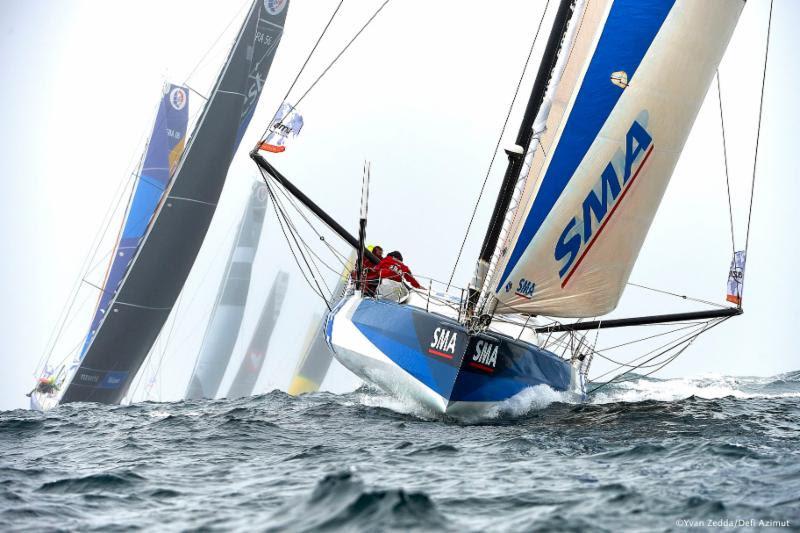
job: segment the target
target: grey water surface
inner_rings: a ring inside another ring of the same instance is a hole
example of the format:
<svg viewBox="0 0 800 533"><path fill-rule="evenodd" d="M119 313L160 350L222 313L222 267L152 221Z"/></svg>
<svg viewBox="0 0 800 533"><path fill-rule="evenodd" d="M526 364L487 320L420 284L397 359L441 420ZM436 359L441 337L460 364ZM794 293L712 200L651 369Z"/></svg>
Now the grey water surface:
<svg viewBox="0 0 800 533"><path fill-rule="evenodd" d="M0 530L149 530L364 531L409 530L492 531L684 530L697 525L717 530L742 519L796 529L800 524L800 371L770 378L641 379L603 389L584 404L562 403L553 391L531 389L490 418L479 420L440 420L365 388L346 395L320 393L294 398L280 392L233 400L144 403L125 407L70 403L46 414L20 410L0 412Z"/></svg>

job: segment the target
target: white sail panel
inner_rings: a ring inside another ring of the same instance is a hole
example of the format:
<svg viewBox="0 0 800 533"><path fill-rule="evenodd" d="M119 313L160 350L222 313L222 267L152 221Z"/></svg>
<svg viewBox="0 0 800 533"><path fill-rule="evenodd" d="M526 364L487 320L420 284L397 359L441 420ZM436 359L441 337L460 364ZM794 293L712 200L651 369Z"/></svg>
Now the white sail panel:
<svg viewBox="0 0 800 533"><path fill-rule="evenodd" d="M580 68L579 81L570 87L575 65L568 65L559 84L541 143L541 153L534 158L530 175L490 286L498 301L498 312L512 311L568 317L590 317L608 313L617 305L682 148L744 5L743 0L615 0L602 14L603 21ZM574 47L586 46L589 39L580 30ZM590 2L584 16L597 16L599 7ZM553 112L567 101L565 112ZM583 54L574 55L576 64ZM562 94L568 88L569 98Z"/></svg>

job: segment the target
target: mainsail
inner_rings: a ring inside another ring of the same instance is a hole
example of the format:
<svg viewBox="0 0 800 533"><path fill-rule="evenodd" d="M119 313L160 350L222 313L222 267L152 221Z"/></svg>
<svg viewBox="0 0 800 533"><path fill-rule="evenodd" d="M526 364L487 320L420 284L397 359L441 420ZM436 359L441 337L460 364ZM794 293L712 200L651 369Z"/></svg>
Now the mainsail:
<svg viewBox="0 0 800 533"><path fill-rule="evenodd" d="M247 300L251 277L252 266L258 246L266 212L267 188L263 183L254 183L251 193L228 258L224 274L220 283L215 301L186 393L186 399L214 398L217 394L236 343Z"/></svg>
<svg viewBox="0 0 800 533"><path fill-rule="evenodd" d="M279 272L276 277L266 301L249 346L243 358L229 390L228 397L233 398L243 397L252 395L265 360L272 333L279 318L288 285L288 272Z"/></svg>
<svg viewBox="0 0 800 533"><path fill-rule="evenodd" d="M497 310L570 317L591 317L611 312L617 305L681 151L744 5L744 0L593 0L581 5L571 22L576 29L559 54L565 60L559 80L550 87L543 132L538 133L536 150L504 243L498 248L497 267L487 286L498 302Z"/></svg>
<svg viewBox="0 0 800 533"><path fill-rule="evenodd" d="M164 325L188 276L212 219L230 164L253 113L282 34L288 1L274 2L254 1L205 107L153 221L117 292L109 303L105 314L79 366L74 373L62 397L61 402L92 401L104 403L119 403L128 390L133 379Z"/></svg>
<svg viewBox="0 0 800 533"><path fill-rule="evenodd" d="M184 149L188 117L189 94L186 88L170 84L165 84L157 115L138 176L126 213L98 301L97 307L80 354L82 358L89 346L130 264L136 253L167 187L171 176Z"/></svg>
<svg viewBox="0 0 800 533"><path fill-rule="evenodd" d="M326 317L319 318L315 317L310 334L302 355L298 363L288 389L289 395L297 395L317 391L325 377L332 361L333 354L325 338L325 329ZM355 263L355 253L352 253L329 300L330 307L334 307L344 294L349 282L351 272Z"/></svg>

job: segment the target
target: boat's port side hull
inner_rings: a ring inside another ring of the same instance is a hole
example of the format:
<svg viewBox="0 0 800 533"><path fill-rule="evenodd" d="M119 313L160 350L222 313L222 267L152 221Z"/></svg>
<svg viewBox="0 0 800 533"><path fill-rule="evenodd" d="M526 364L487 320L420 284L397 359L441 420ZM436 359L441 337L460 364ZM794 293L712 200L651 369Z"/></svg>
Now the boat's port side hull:
<svg viewBox="0 0 800 533"><path fill-rule="evenodd" d="M549 352L530 344L499 335L485 334L470 335L462 325L450 319L410 306L353 295L344 299L330 315L326 334L338 360L361 378L401 398L409 398L438 412L457 410L457 405L470 405L469 411L491 408L529 387L546 385L557 391L567 391L574 387L574 373L569 363Z"/></svg>

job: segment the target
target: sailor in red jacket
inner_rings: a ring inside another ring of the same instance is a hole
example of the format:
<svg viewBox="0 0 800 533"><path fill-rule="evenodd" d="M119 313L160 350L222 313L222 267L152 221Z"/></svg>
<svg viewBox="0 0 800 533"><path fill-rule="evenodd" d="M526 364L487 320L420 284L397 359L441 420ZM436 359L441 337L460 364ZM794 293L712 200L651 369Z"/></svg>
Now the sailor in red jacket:
<svg viewBox="0 0 800 533"><path fill-rule="evenodd" d="M415 288L420 289L421 286L413 276L409 268L402 262L403 258L400 252L394 251L387 255L387 257L381 260L376 267L380 279L387 279L400 282L405 281Z"/></svg>

